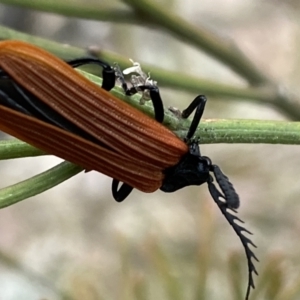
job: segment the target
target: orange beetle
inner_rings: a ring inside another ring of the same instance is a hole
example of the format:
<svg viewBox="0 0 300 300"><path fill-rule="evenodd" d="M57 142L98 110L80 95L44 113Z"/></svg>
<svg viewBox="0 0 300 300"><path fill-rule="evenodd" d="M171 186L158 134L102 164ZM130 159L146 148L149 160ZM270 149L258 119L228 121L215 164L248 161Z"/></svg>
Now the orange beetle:
<svg viewBox="0 0 300 300"><path fill-rule="evenodd" d="M161 187L163 178L162 170L175 165L188 150L188 146L164 126L118 99L106 91L82 76L69 65L45 51L26 43L18 41L5 41L0 43L0 69L6 74L20 87L38 99L41 104L46 104L48 114L51 109L58 113L53 117L61 116L74 125L75 130L86 132L89 136L98 141L98 144L90 142L86 139L50 124L43 122L35 117L1 106L0 116L1 120L0 129L43 150L79 165L90 170L95 170L128 184L144 192L153 192ZM141 150L140 144L147 144L147 151ZM68 148L67 143L71 144L72 151Z"/></svg>
<svg viewBox="0 0 300 300"><path fill-rule="evenodd" d="M155 85L140 85L136 87L128 88L121 72L102 61L94 58L80 59L67 63L39 48L21 41L1 41L0 46L0 80L10 84L9 89L0 84L0 130L16 137L44 151L57 156L81 166L87 170L95 170L114 178L112 188L114 198L118 201L124 200L133 188L149 193L159 189L166 192L172 192L189 185L199 185L207 183L211 195L225 217L239 237L245 249L248 262L248 270L249 278L246 299L248 299L251 287L254 288L253 272L257 274L252 258L257 259L248 244L254 245L243 233L246 229L235 222L238 218L227 210L235 210L239 205L239 198L228 178L221 172L220 168L212 163L209 158L201 155L198 142L191 140L203 113L206 101L205 96L198 96L182 114L185 119L196 109L195 115L185 141L180 140L175 134L161 124L163 120L163 108L158 89ZM116 98L108 92L115 84L116 75L121 81L126 94L130 95L140 90L149 90L154 107L156 121ZM103 67L103 81L102 88L91 82L72 68L88 63L96 63ZM212 172L219 186L220 190L213 184ZM124 183L119 190L118 187L120 180ZM218 199L223 198L225 202Z"/></svg>

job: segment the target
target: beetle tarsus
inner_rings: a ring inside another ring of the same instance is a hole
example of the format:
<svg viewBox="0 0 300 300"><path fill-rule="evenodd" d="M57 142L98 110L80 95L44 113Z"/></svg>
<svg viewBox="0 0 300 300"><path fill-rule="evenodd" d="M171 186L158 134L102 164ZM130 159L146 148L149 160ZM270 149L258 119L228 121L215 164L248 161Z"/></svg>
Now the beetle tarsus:
<svg viewBox="0 0 300 300"><path fill-rule="evenodd" d="M112 193L114 198L117 202L121 202L125 200L132 191L133 189L134 188L130 186L124 183L123 183L119 189L118 188L120 181L113 179L112 184Z"/></svg>

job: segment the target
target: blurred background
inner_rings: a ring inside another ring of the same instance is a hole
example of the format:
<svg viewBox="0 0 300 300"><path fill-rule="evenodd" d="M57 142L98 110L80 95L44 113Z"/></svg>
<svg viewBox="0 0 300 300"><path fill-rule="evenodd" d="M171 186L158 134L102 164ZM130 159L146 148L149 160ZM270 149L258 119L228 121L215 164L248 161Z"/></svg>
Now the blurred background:
<svg viewBox="0 0 300 300"><path fill-rule="evenodd" d="M111 179L96 172L80 174L53 189L0 211L0 300L45 299L50 300L73 299L163 299L242 299L247 283L246 261L241 243L212 200L206 185L186 188L173 194L156 193L146 194L136 191L121 205L113 200L110 189ZM241 202L239 216L254 235L252 239L258 247L255 252L260 260L256 265L260 276L255 278L257 288L250 299L300 299L300 244L299 240L300 226L300 166L299 146L233 144L201 145L202 154L210 157L214 163L219 165L233 183L240 196ZM195 25L201 24L217 34L233 41L260 69L297 95L299 91L300 70L300 6L298 1L250 0L201 0L163 0L164 6ZM0 24L14 29L78 47L99 46L140 62L146 62L169 70L173 70L241 87L246 86L245 81L214 59L165 32L150 28L75 19L0 4ZM248 102L210 97L203 118L229 118L287 120L285 116L270 107ZM52 156L1 161L0 166L1 188L18 182L57 164L61 160ZM161 92L165 105L185 108L196 95L164 88ZM127 7L119 1L106 1L110 7ZM98 3L94 0L85 0L84 3Z"/></svg>

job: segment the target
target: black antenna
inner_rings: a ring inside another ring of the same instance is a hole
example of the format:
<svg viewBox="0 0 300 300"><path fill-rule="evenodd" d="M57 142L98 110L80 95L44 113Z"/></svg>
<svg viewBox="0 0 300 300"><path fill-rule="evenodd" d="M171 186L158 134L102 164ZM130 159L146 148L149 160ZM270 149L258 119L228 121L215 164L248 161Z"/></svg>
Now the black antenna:
<svg viewBox="0 0 300 300"><path fill-rule="evenodd" d="M255 288L253 276L253 271L257 276L258 274L252 259L258 260L253 251L248 246L251 245L256 248L257 248L255 244L248 238L244 235L244 231L245 232L252 235L252 233L242 226L239 225L236 221L244 223L242 220L232 213L237 213L234 206L236 206L236 200L238 197L236 193L228 179L221 171L217 166L213 165L211 170L214 174L219 185L221 189L224 193L224 195L217 189L213 182L213 177L209 175L209 180L207 181L209 190L212 197L226 219L232 227L241 241L245 250L246 255L248 264L248 283L246 295L245 299L248 300L251 288ZM226 201L224 202L219 199L221 197ZM223 174L224 176L220 175Z"/></svg>

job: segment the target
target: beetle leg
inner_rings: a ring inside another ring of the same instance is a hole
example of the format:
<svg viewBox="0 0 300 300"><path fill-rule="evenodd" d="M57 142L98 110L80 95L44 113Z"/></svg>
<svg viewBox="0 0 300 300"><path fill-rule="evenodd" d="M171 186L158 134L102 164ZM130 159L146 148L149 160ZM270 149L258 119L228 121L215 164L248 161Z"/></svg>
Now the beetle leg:
<svg viewBox="0 0 300 300"><path fill-rule="evenodd" d="M54 110L41 101L24 89L17 83L8 75L3 72L5 77L2 78L8 79L14 90L15 94L13 97L5 91L0 89L0 104L13 109L17 111L21 112L27 115L31 115L39 119L81 136L93 142L97 143L97 140L88 134L66 119Z"/></svg>
<svg viewBox="0 0 300 300"><path fill-rule="evenodd" d="M5 91L0 89L0 104L13 109L22 113L30 115L30 113L21 105L6 92ZM7 80L8 80L10 84L14 85L14 81L11 78L4 70L0 69L0 79Z"/></svg>
<svg viewBox="0 0 300 300"><path fill-rule="evenodd" d="M5 71L1 69L0 70L0 78L5 79L5 78L9 78L9 77Z"/></svg>
<svg viewBox="0 0 300 300"><path fill-rule="evenodd" d="M126 199L128 195L132 192L133 189L134 188L124 183L121 186L119 190L118 191L118 186L120 182L119 180L113 179L112 184L112 193L114 198L117 202L121 202Z"/></svg>
<svg viewBox="0 0 300 300"><path fill-rule="evenodd" d="M21 103L28 112L39 119L59 127L68 131L72 132L88 139L96 143L96 140L92 137L79 128L71 122L69 121L47 105L25 90L15 82L13 80L12 83L15 89L21 97L22 102Z"/></svg>
<svg viewBox="0 0 300 300"><path fill-rule="evenodd" d="M115 71L110 65L99 59L91 58L82 58L80 59L76 59L69 61L67 61L68 64L74 68L80 67L80 66L88 64L95 64L100 65L103 69L102 74L103 80L102 84L102 88L108 91L112 89L115 85L116 76L115 75Z"/></svg>
<svg viewBox="0 0 300 300"><path fill-rule="evenodd" d="M164 117L164 109L162 100L160 96L159 90L157 86L149 86L145 85L143 86L139 86L139 89L142 91L149 90L151 100L153 105L155 117L155 120L160 123L163 123Z"/></svg>
<svg viewBox="0 0 300 300"><path fill-rule="evenodd" d="M188 118L194 110L196 110L192 121L186 137L185 139L188 141L192 138L199 124L204 111L205 105L207 100L205 96L203 95L198 95L190 104L186 109L182 111L181 117L184 118Z"/></svg>
<svg viewBox="0 0 300 300"><path fill-rule="evenodd" d="M126 95L130 96L137 93L141 91L149 90L151 100L153 104L155 115L155 119L162 124L164 116L164 110L162 101L160 95L159 90L156 86L149 83L149 85L142 85L137 87L133 87L129 88L127 84L123 74L121 70L117 65L113 68L106 63L98 59L90 58L80 58L82 59L77 59L66 62L74 68L76 68L86 64L92 64L92 63L100 65L103 69L103 75L102 73L103 79L102 87L106 90L111 90L115 85L116 76L120 81L123 89Z"/></svg>
<svg viewBox="0 0 300 300"><path fill-rule="evenodd" d="M137 93L141 91L142 92L149 91L150 96L150 100L151 100L154 108L155 120L159 122L160 123L162 123L164 118L164 109L162 100L160 96L159 89L156 85L156 82L155 82L151 80L145 81L146 84L142 85L137 84L129 88L126 81L123 73L117 64L115 67L116 75L119 80L124 91L126 95L130 96Z"/></svg>
<svg viewBox="0 0 300 300"><path fill-rule="evenodd" d="M30 114L25 108L20 105L6 93L0 89L0 104L7 107L11 108L17 111L21 112L25 114L30 115Z"/></svg>

